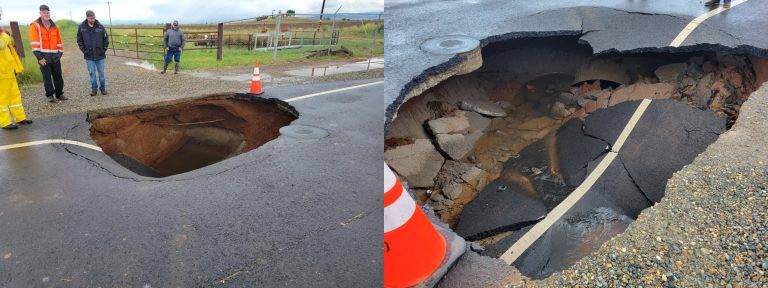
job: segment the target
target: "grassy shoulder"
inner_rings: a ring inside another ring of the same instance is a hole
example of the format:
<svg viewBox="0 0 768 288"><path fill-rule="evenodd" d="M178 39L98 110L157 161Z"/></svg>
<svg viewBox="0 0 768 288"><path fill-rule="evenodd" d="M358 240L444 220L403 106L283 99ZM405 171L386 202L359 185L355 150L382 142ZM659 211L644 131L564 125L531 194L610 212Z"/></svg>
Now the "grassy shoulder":
<svg viewBox="0 0 768 288"><path fill-rule="evenodd" d="M288 63L308 63L333 60L342 60L347 58L336 56L326 56L307 58L308 52L320 49L324 49L328 46L314 46L291 49L278 50L276 59L273 58L273 51L250 51L244 48L228 48L223 50L223 58L220 62L216 60L216 50L187 50L183 51L181 59L184 69L201 69L242 67L246 66L251 67L254 63L258 62L265 66L278 65ZM378 55L368 51L377 51L364 44L352 45L345 43L338 45L334 45L331 49L337 49L343 46L353 52L354 58L381 55L383 55L383 44ZM161 59L162 55L158 55L149 61L157 67L161 67L164 63Z"/></svg>

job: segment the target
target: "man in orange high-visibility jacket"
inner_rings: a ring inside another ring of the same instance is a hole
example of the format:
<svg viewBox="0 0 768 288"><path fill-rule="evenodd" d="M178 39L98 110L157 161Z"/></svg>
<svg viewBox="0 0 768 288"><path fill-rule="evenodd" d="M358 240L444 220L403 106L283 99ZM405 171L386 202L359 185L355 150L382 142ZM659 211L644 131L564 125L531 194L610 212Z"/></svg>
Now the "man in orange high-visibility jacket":
<svg viewBox="0 0 768 288"><path fill-rule="evenodd" d="M22 105L21 95L16 78L16 74L23 72L23 66L17 53L13 38L7 33L0 24L0 127L7 130L19 128L17 124L32 124L31 120L26 119L25 111ZM0 10L0 17L3 11Z"/></svg>
<svg viewBox="0 0 768 288"><path fill-rule="evenodd" d="M46 5L41 5L39 9L40 17L29 25L29 37L30 45L34 54L38 61L43 77L46 96L50 102L56 102L57 100L68 100L63 94L63 80L60 60L63 53L63 48L60 31L50 17L50 8Z"/></svg>

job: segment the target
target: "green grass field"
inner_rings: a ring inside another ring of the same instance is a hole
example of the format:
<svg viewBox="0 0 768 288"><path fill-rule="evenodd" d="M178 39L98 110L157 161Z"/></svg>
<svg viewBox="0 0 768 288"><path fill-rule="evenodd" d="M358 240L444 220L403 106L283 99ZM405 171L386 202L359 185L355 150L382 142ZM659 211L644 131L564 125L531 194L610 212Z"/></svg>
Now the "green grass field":
<svg viewBox="0 0 768 288"><path fill-rule="evenodd" d="M344 58L336 56L317 57L309 59L306 56L309 51L327 48L327 45L317 46L307 46L296 49L278 50L277 59L273 59L273 51L250 51L244 47L232 46L224 46L222 61L216 61L216 49L205 49L201 46L194 46L190 41L182 55L182 63L185 69L227 68L232 67L251 66L257 61L265 65L275 65L300 62L308 63L327 60L340 60ZM364 58L380 56L384 55L383 40L383 25L379 23L368 23L358 26L341 28L339 43L333 46L333 50L343 46L351 51L354 58ZM140 51L150 51L155 53L144 53L144 57L158 67L162 66L162 53L156 53L163 51L162 43L162 31L159 26L155 29L138 29L114 27L112 34L113 46L119 49L136 50L136 41ZM195 32L211 32L212 28L200 28L192 26L187 28L182 27L188 36ZM257 32L238 29L236 33L244 34ZM225 30L225 36L232 31ZM372 37L375 31L376 37Z"/></svg>
<svg viewBox="0 0 768 288"><path fill-rule="evenodd" d="M264 65L278 65L284 63L309 63L318 61L337 60L345 59L338 56L327 56L311 58L306 57L308 51L322 49L328 46L307 46L297 49L278 50L277 60L273 60L273 51L250 51L243 47L231 46L225 46L223 50L223 61L216 61L216 49L204 50L191 50L199 47L188 45L182 56L182 64L185 69L203 69L251 66L257 61ZM354 58L362 58L384 56L383 23L364 23L366 24L341 29L339 43L333 46L334 50L343 46L352 51ZM26 86L42 82L42 76L28 43L28 26L24 25L20 27L27 57L23 60L25 71L18 76L19 85ZM114 27L111 46L118 48L135 50L136 35L133 29L125 29ZM139 50L150 51L162 51L162 32L159 28L150 30L140 30L139 35L152 35L156 37L139 37ZM68 20L60 20L56 22L62 34L64 44L76 42L77 27L79 23ZM150 60L156 67L162 67L162 53L145 53L143 57ZM321 33L328 33L329 27L323 27ZM250 33L256 31L248 31L238 30L237 33ZM192 26L187 31L195 33L196 29ZM66 50L65 53L81 53L78 51ZM202 29L212 30L209 28L197 28Z"/></svg>

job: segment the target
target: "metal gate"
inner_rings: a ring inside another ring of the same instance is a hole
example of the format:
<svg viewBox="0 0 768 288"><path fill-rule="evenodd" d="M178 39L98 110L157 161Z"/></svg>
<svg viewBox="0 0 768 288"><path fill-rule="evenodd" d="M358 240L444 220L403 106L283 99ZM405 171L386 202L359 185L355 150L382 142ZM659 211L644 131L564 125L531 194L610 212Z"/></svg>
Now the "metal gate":
<svg viewBox="0 0 768 288"><path fill-rule="evenodd" d="M166 24L165 27L160 26L150 27L126 27L122 26L108 27L110 35L111 48L113 56L135 59L161 61L165 53L164 40L163 36L166 30L170 28L170 24ZM218 23L216 31L210 31L184 30L186 42L186 47L183 51L206 50L217 50L217 60L221 62L223 55L223 24Z"/></svg>

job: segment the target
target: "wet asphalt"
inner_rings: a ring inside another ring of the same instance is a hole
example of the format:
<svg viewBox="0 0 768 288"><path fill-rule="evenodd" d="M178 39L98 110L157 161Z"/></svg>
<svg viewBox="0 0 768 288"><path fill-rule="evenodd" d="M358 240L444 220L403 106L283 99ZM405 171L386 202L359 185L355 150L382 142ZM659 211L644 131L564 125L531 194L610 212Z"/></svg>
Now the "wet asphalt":
<svg viewBox="0 0 768 288"><path fill-rule="evenodd" d="M80 287L84 286L173 287L225 286L234 287L365 287L380 286L382 279L380 243L382 237L381 190L381 164L383 113L381 104L382 84L291 102L301 115L292 125L307 125L326 130L330 135L319 139L297 138L283 135L250 152L186 173L158 179L139 176L116 163L101 152L73 145L51 144L0 151L0 287ZM93 144L88 133L89 126L84 113L37 118L35 123L16 131L0 134L0 145L47 139L68 139ZM374 79L272 88L263 96L283 99L382 80Z"/></svg>

